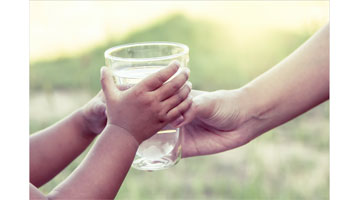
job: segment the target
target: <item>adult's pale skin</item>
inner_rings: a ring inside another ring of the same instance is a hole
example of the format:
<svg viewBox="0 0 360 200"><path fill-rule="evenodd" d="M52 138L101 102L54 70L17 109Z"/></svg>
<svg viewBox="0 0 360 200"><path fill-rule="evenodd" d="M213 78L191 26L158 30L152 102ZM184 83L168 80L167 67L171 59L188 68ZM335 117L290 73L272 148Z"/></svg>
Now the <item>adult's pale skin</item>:
<svg viewBox="0 0 360 200"><path fill-rule="evenodd" d="M82 108L75 112L65 119L50 127L35 134L30 137L30 199L113 199L117 193L128 171L133 160L139 144L150 137L167 124L177 119L190 108L192 101L188 96L191 89L186 82L189 76L189 71L185 70L170 81L166 82L179 68L179 64L173 63L168 67L148 77L135 86L125 91L121 91L116 87L109 69L102 68L102 77L101 81L106 103L107 120L105 113L105 106L101 100L102 92ZM42 194L37 188L52 178L82 152L100 131L103 132L83 161L70 176L47 195Z"/></svg>
<svg viewBox="0 0 360 200"><path fill-rule="evenodd" d="M212 92L193 91L193 103L191 108L185 115L185 121L179 125L187 124L181 129L184 136L182 144L183 157L187 157L212 154L232 149L243 145L269 130L274 128L288 121L309 110L315 106L329 99L329 25L326 25L289 56L271 69L239 89L229 90L223 90Z"/></svg>

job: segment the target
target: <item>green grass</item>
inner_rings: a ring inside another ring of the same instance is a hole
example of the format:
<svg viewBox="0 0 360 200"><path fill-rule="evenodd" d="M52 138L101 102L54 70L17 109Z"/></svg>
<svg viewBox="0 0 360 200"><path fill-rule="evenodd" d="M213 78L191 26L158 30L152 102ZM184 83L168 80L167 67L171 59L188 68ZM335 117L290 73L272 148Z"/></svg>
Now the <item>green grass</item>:
<svg viewBox="0 0 360 200"><path fill-rule="evenodd" d="M261 136L243 147L216 155L184 159L176 166L167 170L155 172L145 172L131 169L118 194L116 199L269 199L329 199L329 104L325 103L292 121ZM275 64L288 55L309 37L313 33L307 31L293 32L285 30L270 30L257 34L255 38L244 39L240 45L234 45L232 38L228 35L227 30L207 21L195 21L178 14L138 30L123 38L111 38L103 44L74 57L63 57L55 60L41 61L31 63L30 74L30 94L45 93L51 94L60 90L83 91L94 94L100 89L99 78L99 69L104 63L103 53L107 48L117 45L131 42L154 41L172 41L187 44L190 48L190 56L191 80L193 84L193 88L205 90L227 89L240 87ZM69 175L86 155L87 150L51 181L39 189L46 194ZM48 126L65 116L55 114L51 117L38 121L30 115L30 129L32 133ZM65 101L53 106L60 106L70 103ZM75 96L72 101L79 101Z"/></svg>
<svg viewBox="0 0 360 200"><path fill-rule="evenodd" d="M31 63L30 78L30 87L31 91L50 91L58 89L84 89L89 90L94 93L100 89L99 80L99 68L104 65L104 58L103 54L106 49L114 46L127 43L149 41L171 41L183 43L188 45L190 49L190 60L189 65L192 73L190 79L193 84L194 88L206 90L227 89L238 87L246 83L278 62L285 57L307 39L312 34L307 32L299 33L280 30L272 30L258 34L259 36L250 42L245 40L240 46L235 46L231 38L225 29L220 28L213 24L206 21L196 21L190 20L179 14L170 17L153 25L137 31L120 40L115 38L110 39L105 43L88 51L77 57L66 57L48 61L42 61ZM242 34L237 37L241 38Z"/></svg>

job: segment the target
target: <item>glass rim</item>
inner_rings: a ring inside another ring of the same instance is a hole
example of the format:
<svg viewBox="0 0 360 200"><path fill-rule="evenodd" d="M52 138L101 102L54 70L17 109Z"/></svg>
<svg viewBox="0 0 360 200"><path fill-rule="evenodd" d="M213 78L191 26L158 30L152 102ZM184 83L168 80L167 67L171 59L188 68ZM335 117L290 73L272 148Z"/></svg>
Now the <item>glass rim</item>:
<svg viewBox="0 0 360 200"><path fill-rule="evenodd" d="M131 43L115 46L108 49L104 52L104 55L105 59L109 59L117 61L136 62L156 61L172 59L188 54L189 50L188 46L184 44L173 42L156 41L154 42L145 42ZM147 46L149 45L161 45L174 46L182 48L182 52L166 56L162 56L146 58L130 58L120 57L109 55L113 52L117 50L131 47L140 46Z"/></svg>

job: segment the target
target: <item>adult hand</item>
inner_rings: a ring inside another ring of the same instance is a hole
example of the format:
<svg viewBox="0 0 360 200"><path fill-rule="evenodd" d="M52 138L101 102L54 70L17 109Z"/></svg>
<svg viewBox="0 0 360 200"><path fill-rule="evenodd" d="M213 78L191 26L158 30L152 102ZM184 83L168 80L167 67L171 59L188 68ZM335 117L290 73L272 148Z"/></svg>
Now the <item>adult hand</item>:
<svg viewBox="0 0 360 200"><path fill-rule="evenodd" d="M225 151L245 144L265 132L290 120L307 111L317 105L329 99L329 26L326 25L294 52L278 64L249 83L239 89L226 91L225 90L200 94L195 97L191 108L185 115L185 120L180 126L186 124L182 129L184 137L183 140L183 156L185 157L210 154Z"/></svg>
<svg viewBox="0 0 360 200"><path fill-rule="evenodd" d="M252 115L249 110L244 108L249 108L251 103L246 101L247 97L242 100L241 96L246 92L242 91L221 90L213 92L202 92L193 90L191 94L194 97L192 106L189 111L185 115L185 121L180 125L183 136L182 147L182 153L183 157L187 157L211 154L229 150L245 144L256 137L253 132L249 127L252 123L249 119L251 119ZM242 109L237 105L241 105Z"/></svg>

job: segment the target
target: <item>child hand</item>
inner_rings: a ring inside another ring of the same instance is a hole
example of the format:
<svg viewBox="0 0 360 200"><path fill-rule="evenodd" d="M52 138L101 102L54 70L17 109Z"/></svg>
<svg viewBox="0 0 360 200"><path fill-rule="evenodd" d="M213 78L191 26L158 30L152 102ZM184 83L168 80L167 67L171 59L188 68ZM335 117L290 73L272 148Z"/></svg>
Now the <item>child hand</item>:
<svg viewBox="0 0 360 200"><path fill-rule="evenodd" d="M105 127L105 126L107 122L106 109L105 98L102 90L100 90L97 94L96 96L95 96L80 109L81 114L83 121L82 119L82 124L86 133L96 134L96 135L101 133ZM125 90L129 88L119 86L118 88L121 90Z"/></svg>
<svg viewBox="0 0 360 200"><path fill-rule="evenodd" d="M139 144L143 141L149 138L166 125L176 119L181 118L182 114L186 112L190 108L192 101L188 96L191 90L191 85L186 84L189 77L189 71L186 67L174 78L167 82L166 81L176 73L179 68L179 64L174 62L167 67L149 76L133 87L124 91L120 91L115 84L113 79L111 69L104 67L101 70L101 81L102 87L106 101L107 113L107 124L111 126L116 126L121 128L131 134L137 140Z"/></svg>
<svg viewBox="0 0 360 200"><path fill-rule="evenodd" d="M87 131L88 132L95 134L97 134L101 133L104 128L106 124L107 119L105 111L106 109L105 103L105 99L104 95L102 91L99 91L97 95L94 97L87 103L81 108L82 118L83 116L84 127Z"/></svg>

